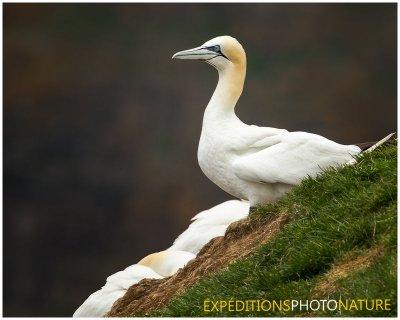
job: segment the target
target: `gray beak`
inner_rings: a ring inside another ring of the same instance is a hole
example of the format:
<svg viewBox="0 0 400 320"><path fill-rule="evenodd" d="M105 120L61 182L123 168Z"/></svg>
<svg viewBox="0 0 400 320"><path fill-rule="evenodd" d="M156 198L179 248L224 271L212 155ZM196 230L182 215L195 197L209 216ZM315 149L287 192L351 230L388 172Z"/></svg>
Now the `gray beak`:
<svg viewBox="0 0 400 320"><path fill-rule="evenodd" d="M200 60L207 60L214 57L218 56L218 54L217 53L206 48L202 46L191 49L182 51L175 53L172 57L172 59L181 59Z"/></svg>

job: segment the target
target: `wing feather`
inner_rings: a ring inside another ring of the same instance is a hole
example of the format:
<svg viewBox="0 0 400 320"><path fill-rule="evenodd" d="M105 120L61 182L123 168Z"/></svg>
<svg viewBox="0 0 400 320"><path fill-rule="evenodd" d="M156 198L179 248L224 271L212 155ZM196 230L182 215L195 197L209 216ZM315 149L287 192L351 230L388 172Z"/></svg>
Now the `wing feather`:
<svg viewBox="0 0 400 320"><path fill-rule="evenodd" d="M351 159L354 155L359 153L360 149L356 146L339 144L318 135L301 132L291 132L288 133L263 139L253 144L262 149L250 154L238 157L233 163L233 168L234 172L239 178L253 182L270 183L280 183L296 185L309 176L314 177L323 170L329 167L345 163Z"/></svg>

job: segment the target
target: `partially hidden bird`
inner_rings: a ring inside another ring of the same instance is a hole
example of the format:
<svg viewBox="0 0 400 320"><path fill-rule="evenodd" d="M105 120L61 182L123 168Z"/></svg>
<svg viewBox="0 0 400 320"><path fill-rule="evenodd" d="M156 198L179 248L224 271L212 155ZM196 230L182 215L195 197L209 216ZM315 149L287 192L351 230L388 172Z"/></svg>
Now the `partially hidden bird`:
<svg viewBox="0 0 400 320"><path fill-rule="evenodd" d="M131 286L139 282L144 279L161 279L172 275L180 268L195 257L193 253L173 250L167 250L148 255L137 263L129 267L110 276L106 280L106 284L99 290L90 295L78 309L73 314L74 317L100 317L105 315L112 307L115 301L122 297L129 288Z"/></svg>
<svg viewBox="0 0 400 320"><path fill-rule="evenodd" d="M218 71L219 79L215 90L204 112L201 134L198 149L198 162L205 175L220 188L237 198L248 200L252 207L276 201L304 179L310 177L314 178L326 168L355 163L355 157L365 150L371 150L391 138L393 134L389 135L377 142L371 143L343 145L316 134L304 132L293 132L283 129L244 124L235 114L235 107L242 93L246 74L246 54L241 44L234 38L230 36L219 36L208 41L199 47L175 53L172 58L177 59L203 60Z"/></svg>
<svg viewBox="0 0 400 320"><path fill-rule="evenodd" d="M211 240L216 237L224 235L228 227L231 223L247 217L249 213L249 204L247 201L229 200L197 214L192 218L192 222L186 230L174 241L173 245L163 251L153 253L143 258L139 262L113 274L107 278L104 286L96 292L92 293L74 313L73 317L101 317L106 315L111 309L114 303L123 296L130 287L144 279L160 279L171 276L196 257L200 250Z"/></svg>
<svg viewBox="0 0 400 320"><path fill-rule="evenodd" d="M189 226L174 242L170 249L190 252L197 255L200 250L212 239L216 237L222 236L225 234L226 230L231 223L243 219L249 215L249 204L247 201L229 200L199 213L192 218L192 222Z"/></svg>

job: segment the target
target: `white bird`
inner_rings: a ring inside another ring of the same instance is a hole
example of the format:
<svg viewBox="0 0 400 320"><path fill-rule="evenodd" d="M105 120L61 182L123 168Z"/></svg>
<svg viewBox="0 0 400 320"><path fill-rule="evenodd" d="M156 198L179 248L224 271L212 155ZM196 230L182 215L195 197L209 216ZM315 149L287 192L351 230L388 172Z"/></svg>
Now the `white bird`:
<svg viewBox="0 0 400 320"><path fill-rule="evenodd" d="M192 253L174 250L169 250L151 254L147 256L134 265L128 267L124 270L116 273L108 277L104 286L99 290L90 295L78 309L74 312L73 317L99 317L103 316L110 311L115 301L123 296L129 287L137 283L143 279L159 279L173 275L179 269L185 266L191 260L196 256Z"/></svg>
<svg viewBox="0 0 400 320"><path fill-rule="evenodd" d="M249 212L249 203L244 201L235 200L231 200L222 203L195 215L191 220L192 222L187 229L176 239L171 247L164 251L151 254L142 259L137 263L108 277L104 286L99 290L90 295L72 316L77 317L99 317L103 316L110 311L115 301L122 297L129 288L143 279L159 279L170 276L174 274L196 256L203 246L209 242L213 238L224 235L226 230L231 223L242 219L248 216Z"/></svg>
<svg viewBox="0 0 400 320"><path fill-rule="evenodd" d="M269 127L260 127L243 123L235 114L234 109L243 89L246 71L246 54L240 43L235 39L229 36L220 36L206 42L201 46L174 54L172 58L180 59L203 60L217 69L219 76L218 84L205 110L200 140L198 148L198 161L202 170L208 178L226 192L240 199L245 199L249 201L251 206L273 202L280 198L294 186L299 184L305 177L315 177L326 168L346 164L363 151L358 145L343 145L318 135L305 132L290 132L286 130ZM390 139L391 134L383 139Z"/></svg>
<svg viewBox="0 0 400 320"><path fill-rule="evenodd" d="M212 239L224 235L229 225L233 222L246 218L249 213L249 203L245 201L231 200L222 203L199 213L191 219L192 222L189 226L174 242L172 246L168 249L186 251L197 255L200 250Z"/></svg>
<svg viewBox="0 0 400 320"><path fill-rule="evenodd" d="M172 275L194 258L196 256L192 253L180 250L171 250L167 250L151 254L147 256L138 262L139 265L147 266L159 274L164 277L168 277Z"/></svg>

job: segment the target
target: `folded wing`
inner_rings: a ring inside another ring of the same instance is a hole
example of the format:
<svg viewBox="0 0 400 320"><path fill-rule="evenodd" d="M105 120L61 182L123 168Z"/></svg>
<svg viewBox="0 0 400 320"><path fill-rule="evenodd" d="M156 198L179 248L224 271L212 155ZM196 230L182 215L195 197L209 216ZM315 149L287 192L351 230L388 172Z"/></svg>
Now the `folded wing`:
<svg viewBox="0 0 400 320"><path fill-rule="evenodd" d="M239 156L233 163L233 169L235 174L240 178L244 180L260 183L282 183L292 185L298 185L301 181L309 176L314 177L323 170L329 167L347 163L350 160L361 151L359 147L352 145L342 145L320 136L313 134L302 132L289 132L279 135L267 138L257 142L252 145L258 147L257 151L243 156Z"/></svg>

